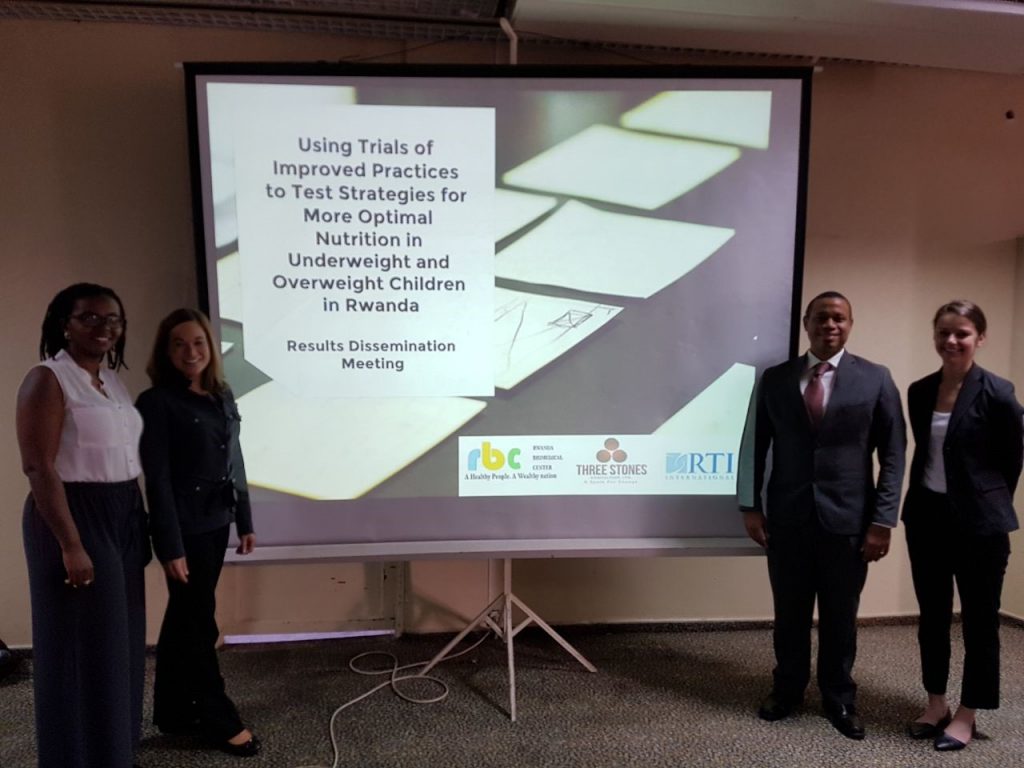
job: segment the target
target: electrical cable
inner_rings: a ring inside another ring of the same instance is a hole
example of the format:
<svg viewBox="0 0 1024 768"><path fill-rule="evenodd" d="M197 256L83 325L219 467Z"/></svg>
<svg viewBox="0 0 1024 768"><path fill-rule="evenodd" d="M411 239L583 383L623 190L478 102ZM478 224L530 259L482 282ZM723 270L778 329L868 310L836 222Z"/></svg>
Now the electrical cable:
<svg viewBox="0 0 1024 768"><path fill-rule="evenodd" d="M337 707L332 714L328 725L333 753L333 758L330 768L338 768L340 756L339 746L334 727L337 717L342 711L367 698L382 689L389 687L400 698L413 704L433 704L444 700L449 695L449 686L439 678L421 673L415 674L400 675L399 672L429 665L431 661L423 661L400 666L396 655L383 651L369 651L354 656L349 662L349 669L359 675L374 676L389 675L389 679ZM429 697L418 697L401 691L399 684L408 680L426 680L442 688L439 694ZM383 656L390 660L390 668L362 669L356 665L359 660L373 656ZM479 639L463 650L446 656L441 662L453 659L473 651L495 633L488 631L483 633ZM320 765L302 765L295 768L326 768Z"/></svg>

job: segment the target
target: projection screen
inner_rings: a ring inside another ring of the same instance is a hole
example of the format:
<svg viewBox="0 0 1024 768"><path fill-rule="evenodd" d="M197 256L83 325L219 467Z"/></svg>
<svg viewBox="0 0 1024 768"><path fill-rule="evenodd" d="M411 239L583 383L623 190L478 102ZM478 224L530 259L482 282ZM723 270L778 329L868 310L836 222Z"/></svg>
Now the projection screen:
<svg viewBox="0 0 1024 768"><path fill-rule="evenodd" d="M808 70L437 68L190 64L186 68L201 306L209 310L242 418L242 445L261 546L334 555L373 550L379 554L526 550L549 554L616 549L739 544L745 539L735 501L738 451L756 376L794 351L802 252L810 81Z"/></svg>

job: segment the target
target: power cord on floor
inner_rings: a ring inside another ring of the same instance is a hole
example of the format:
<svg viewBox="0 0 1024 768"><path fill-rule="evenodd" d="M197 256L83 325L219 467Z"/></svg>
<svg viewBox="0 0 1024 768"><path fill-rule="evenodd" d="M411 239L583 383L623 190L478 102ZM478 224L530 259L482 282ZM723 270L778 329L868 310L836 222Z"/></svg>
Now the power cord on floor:
<svg viewBox="0 0 1024 768"><path fill-rule="evenodd" d="M425 661L399 666L397 657L391 653L383 651L369 651L357 655L349 660L349 668L357 674L370 676L389 675L389 679L336 708L329 721L329 731L333 753L333 761L330 768L338 768L340 757L338 742L334 728L336 719L341 712L384 688L390 687L396 696L404 700L416 704L430 704L439 702L447 698L449 691L447 684L437 677L420 673L401 675L403 671L427 666L431 661ZM431 697L419 697L403 692L400 688L400 683L407 680L428 681L440 687L441 693ZM362 669L358 665L359 660L374 656L382 656L390 660L390 668ZM453 659L473 651L495 633L488 631L462 651L447 655L441 662ZM303 765L295 768L326 768L320 765Z"/></svg>

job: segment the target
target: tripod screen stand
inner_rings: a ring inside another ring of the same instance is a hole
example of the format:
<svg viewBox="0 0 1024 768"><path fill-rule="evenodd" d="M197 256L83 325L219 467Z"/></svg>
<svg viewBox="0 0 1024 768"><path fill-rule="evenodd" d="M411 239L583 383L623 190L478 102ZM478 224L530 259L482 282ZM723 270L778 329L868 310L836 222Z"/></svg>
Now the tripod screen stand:
<svg viewBox="0 0 1024 768"><path fill-rule="evenodd" d="M478 628L487 627L505 642L509 682L509 711L511 720L516 721L516 694L514 648L514 638L520 631L535 623L590 672L596 672L596 667L566 640L512 592L512 559L503 558L503 588L501 594L489 604L427 664L420 674L425 675L440 662L470 633ZM524 613L524 618L517 624L513 624L513 607Z"/></svg>

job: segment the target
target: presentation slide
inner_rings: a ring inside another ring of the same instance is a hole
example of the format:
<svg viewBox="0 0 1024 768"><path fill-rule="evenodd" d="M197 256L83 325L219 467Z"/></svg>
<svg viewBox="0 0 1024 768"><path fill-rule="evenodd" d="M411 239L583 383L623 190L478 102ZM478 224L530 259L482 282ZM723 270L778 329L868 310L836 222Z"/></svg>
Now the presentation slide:
<svg viewBox="0 0 1024 768"><path fill-rule="evenodd" d="M261 544L285 546L401 542L742 537L735 501L738 451L757 374L790 354L801 261L808 74L805 70L676 71L541 70L188 64L201 282L242 417L242 445Z"/></svg>

